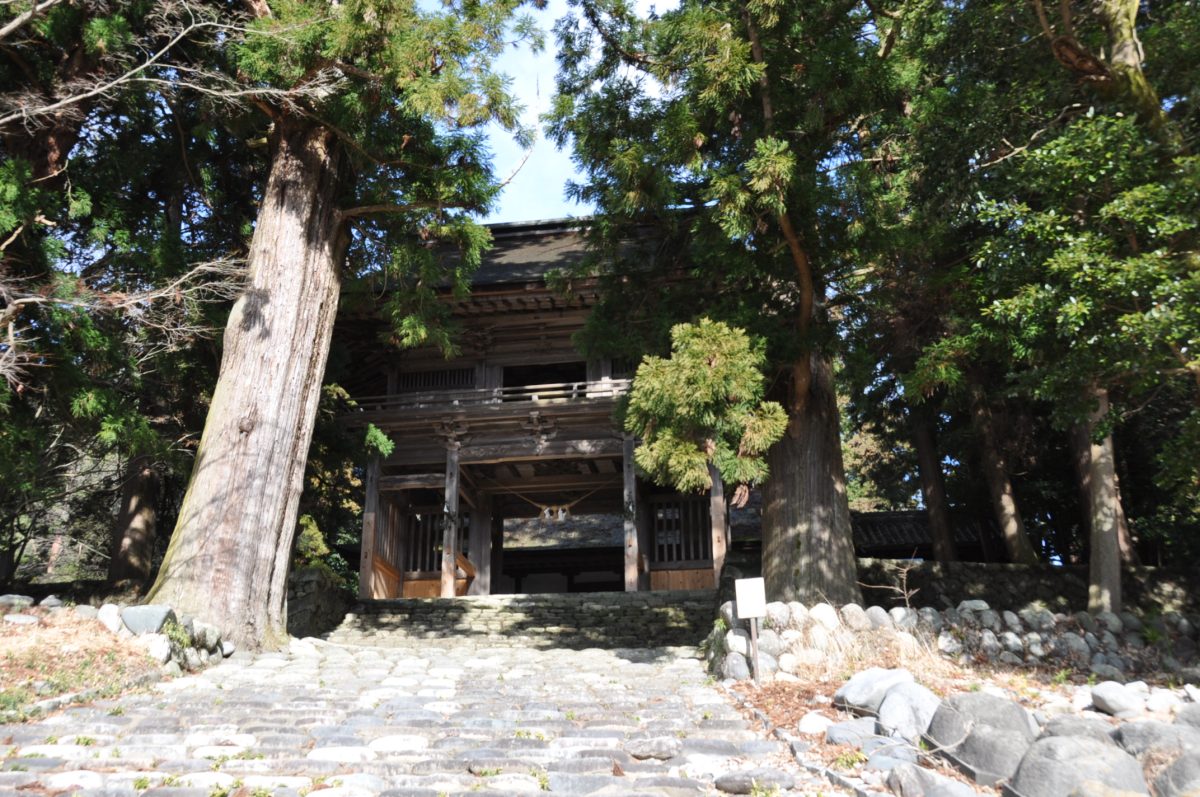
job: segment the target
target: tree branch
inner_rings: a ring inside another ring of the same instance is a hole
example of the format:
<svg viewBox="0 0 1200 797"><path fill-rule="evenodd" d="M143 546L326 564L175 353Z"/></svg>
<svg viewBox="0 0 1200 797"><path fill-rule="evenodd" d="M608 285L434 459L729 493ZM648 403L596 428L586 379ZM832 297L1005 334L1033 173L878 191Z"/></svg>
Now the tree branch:
<svg viewBox="0 0 1200 797"><path fill-rule="evenodd" d="M41 0L43 2L37 3L28 10L12 19L0 29L0 40L2 40L14 32L29 21L34 17L47 9L63 1L61 0Z"/></svg>

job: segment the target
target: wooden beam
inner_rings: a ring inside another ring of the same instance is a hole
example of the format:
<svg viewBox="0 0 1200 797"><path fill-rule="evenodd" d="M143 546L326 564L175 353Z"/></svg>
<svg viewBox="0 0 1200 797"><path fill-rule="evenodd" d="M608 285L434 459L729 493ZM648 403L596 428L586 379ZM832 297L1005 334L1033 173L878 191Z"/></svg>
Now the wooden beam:
<svg viewBox="0 0 1200 797"><path fill-rule="evenodd" d="M622 488L623 482L621 477L615 474L597 474L568 473L555 475L514 478L480 479L478 487L482 490L492 492L497 491L523 493L568 490L587 490L606 487L610 487L615 490Z"/></svg>
<svg viewBox="0 0 1200 797"><path fill-rule="evenodd" d="M364 600L373 599L374 561L375 538L380 505L379 494L380 461L378 457L373 457L369 463L367 469L363 518L363 529L361 545L359 583L359 599Z"/></svg>
<svg viewBox="0 0 1200 797"><path fill-rule="evenodd" d="M709 462L708 467L710 476L712 480L712 488L710 492L710 521L711 525L714 583L719 586L726 555L728 540L728 535L726 509L722 479L714 463Z"/></svg>
<svg viewBox="0 0 1200 797"><path fill-rule="evenodd" d="M622 441L608 436L584 439L547 441L539 452L532 440L517 441L501 444L486 444L462 445L459 461L464 464L494 464L553 459L602 458L622 455ZM387 464L392 466L421 465L433 464L441 460L444 450L430 445L426 448L398 445L396 453L388 459Z"/></svg>
<svg viewBox="0 0 1200 797"><path fill-rule="evenodd" d="M457 572L456 555L459 507L459 454L460 444L455 440L448 440L446 451L446 468L443 519L443 543L441 577L441 598L455 598L455 585Z"/></svg>
<svg viewBox="0 0 1200 797"><path fill-rule="evenodd" d="M633 458L635 445L633 436L625 434L622 443L623 456L624 530L624 582L626 591L637 591L639 586L639 543L637 529L636 477Z"/></svg>
<svg viewBox="0 0 1200 797"><path fill-rule="evenodd" d="M414 489L434 489L441 488L444 483L444 474L434 473L427 473L423 474L381 475L378 480L378 489L382 492L390 492Z"/></svg>

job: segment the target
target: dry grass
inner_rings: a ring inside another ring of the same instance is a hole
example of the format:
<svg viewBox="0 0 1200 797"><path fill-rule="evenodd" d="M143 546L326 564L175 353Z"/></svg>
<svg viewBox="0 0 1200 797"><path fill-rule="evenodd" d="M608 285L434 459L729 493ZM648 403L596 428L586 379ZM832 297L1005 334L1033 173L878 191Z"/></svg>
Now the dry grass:
<svg viewBox="0 0 1200 797"><path fill-rule="evenodd" d="M25 719L35 703L54 697L86 692L88 698L114 695L157 673L159 669L140 648L128 641L119 639L97 621L81 618L70 611L49 612L34 608L21 612L39 618L36 625L22 625L0 622L0 722Z"/></svg>

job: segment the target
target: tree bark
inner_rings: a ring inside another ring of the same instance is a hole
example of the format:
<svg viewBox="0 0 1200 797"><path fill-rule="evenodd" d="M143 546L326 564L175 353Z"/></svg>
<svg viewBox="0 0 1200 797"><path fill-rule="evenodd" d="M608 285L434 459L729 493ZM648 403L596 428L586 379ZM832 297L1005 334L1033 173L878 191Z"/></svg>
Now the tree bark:
<svg viewBox="0 0 1200 797"><path fill-rule="evenodd" d="M276 122L272 164L249 253L249 286L232 310L225 332L222 365L191 478L178 522L150 598L215 624L237 645L253 649L276 646L285 640L287 574L305 465L337 306L341 270L349 238L336 204L346 176L341 150L334 136L315 122L286 116Z"/></svg>
<svg viewBox="0 0 1200 797"><path fill-rule="evenodd" d="M1080 423L1072 426L1069 434L1073 464L1077 479L1081 518L1081 532L1090 543L1091 527L1091 433L1087 423ZM1116 515L1118 547L1122 564L1134 566L1139 565L1140 561L1133 543L1127 519L1124 512L1120 493L1119 478L1114 471L1114 482L1113 487L1116 498L1114 509Z"/></svg>
<svg viewBox="0 0 1200 797"><path fill-rule="evenodd" d="M1119 535L1121 510L1117 490L1112 436L1107 434L1099 443L1095 441L1095 430L1109 411L1108 390L1094 386L1089 388L1089 394L1095 405L1087 417L1081 442L1086 445L1086 489L1088 500L1087 520L1090 532L1088 611L1095 613L1101 611L1120 612L1122 608ZM1081 451L1076 457L1083 464L1085 456Z"/></svg>
<svg viewBox="0 0 1200 797"><path fill-rule="evenodd" d="M791 413L789 433L768 452L770 475L764 487L762 565L768 595L771 600L797 600L807 603L826 601L835 605L861 602L839 433L840 428L831 365L825 358L813 352L810 356L808 394L800 412Z"/></svg>
<svg viewBox="0 0 1200 797"><path fill-rule="evenodd" d="M910 423L918 461L919 476L924 504L929 522L934 558L940 562L952 562L958 560L953 528L945 486L941 460L936 441L932 413L924 404L910 408Z"/></svg>
<svg viewBox="0 0 1200 797"><path fill-rule="evenodd" d="M981 387L973 385L971 389L971 399L973 422L979 443L984 475L990 494L996 519L1001 531L1010 561L1023 564L1038 564L1038 558L1030 542L1017 505L1013 488L1004 459L1000 451L990 407Z"/></svg>
<svg viewBox="0 0 1200 797"><path fill-rule="evenodd" d="M144 588L151 576L160 483L159 475L148 456L139 456L130 460L122 487L121 502L113 528L112 543L108 572L108 584L113 585L123 582L135 583L139 588Z"/></svg>

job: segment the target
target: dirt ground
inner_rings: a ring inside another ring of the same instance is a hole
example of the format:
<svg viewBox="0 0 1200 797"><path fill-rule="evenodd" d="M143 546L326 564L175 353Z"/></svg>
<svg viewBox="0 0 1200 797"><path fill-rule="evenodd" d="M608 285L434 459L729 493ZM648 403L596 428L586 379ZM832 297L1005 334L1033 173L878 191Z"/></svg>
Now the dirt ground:
<svg viewBox="0 0 1200 797"><path fill-rule="evenodd" d="M136 643L118 638L95 620L80 618L70 608L54 612L38 608L23 609L19 614L36 617L38 622L29 625L0 621L0 721L20 720L39 701L58 696L87 692L89 698L112 696L158 674L159 668Z"/></svg>

